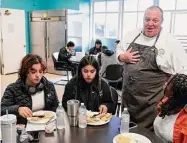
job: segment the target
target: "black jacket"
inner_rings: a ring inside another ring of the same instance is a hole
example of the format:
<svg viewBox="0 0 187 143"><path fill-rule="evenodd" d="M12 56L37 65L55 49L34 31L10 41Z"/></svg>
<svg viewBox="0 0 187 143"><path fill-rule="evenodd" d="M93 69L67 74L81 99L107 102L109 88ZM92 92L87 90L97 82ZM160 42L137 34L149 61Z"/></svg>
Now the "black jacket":
<svg viewBox="0 0 187 143"><path fill-rule="evenodd" d="M61 61L68 62L70 57L73 56L67 51L66 47L64 47L60 49L58 57L58 61Z"/></svg>
<svg viewBox="0 0 187 143"><path fill-rule="evenodd" d="M75 99L79 100L79 101L84 103L87 109L87 110L98 111L99 111L99 106L102 105L106 105L109 113L112 113L114 109L114 104L111 93L110 87L106 81L102 79L101 80L101 90L99 93L89 84L85 84L83 88L77 89L76 77L75 77L69 81L65 88L65 90L62 101L64 109L67 110L67 101L71 99ZM78 89L79 91L79 92L77 91Z"/></svg>
<svg viewBox="0 0 187 143"><path fill-rule="evenodd" d="M31 93L29 93L28 86L27 87L21 79L18 79L16 82L9 85L7 87L2 98L1 105L1 113L2 115L6 114L6 109L8 109L8 113L11 114L15 114L17 117L17 123L20 124L26 124L27 122L27 120L19 115L18 110L19 107L27 107L31 109L32 111L32 102ZM58 100L54 85L50 82L44 77L41 80L43 86L45 101L45 105L44 110L48 110L55 111L58 105Z"/></svg>
<svg viewBox="0 0 187 143"><path fill-rule="evenodd" d="M96 47L92 47L89 51L89 55L96 55L101 52L101 48L97 49Z"/></svg>
<svg viewBox="0 0 187 143"><path fill-rule="evenodd" d="M107 50L103 50L103 52L101 52L108 56L112 56L114 53L114 51L106 49Z"/></svg>

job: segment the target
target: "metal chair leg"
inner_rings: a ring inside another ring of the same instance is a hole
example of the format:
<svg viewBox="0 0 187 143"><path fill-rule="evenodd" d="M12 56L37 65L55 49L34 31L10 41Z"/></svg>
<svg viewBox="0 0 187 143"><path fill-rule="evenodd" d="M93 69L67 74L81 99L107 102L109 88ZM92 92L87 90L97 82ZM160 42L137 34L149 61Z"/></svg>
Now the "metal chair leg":
<svg viewBox="0 0 187 143"><path fill-rule="evenodd" d="M69 82L69 75L68 71L66 71L67 73L67 79Z"/></svg>

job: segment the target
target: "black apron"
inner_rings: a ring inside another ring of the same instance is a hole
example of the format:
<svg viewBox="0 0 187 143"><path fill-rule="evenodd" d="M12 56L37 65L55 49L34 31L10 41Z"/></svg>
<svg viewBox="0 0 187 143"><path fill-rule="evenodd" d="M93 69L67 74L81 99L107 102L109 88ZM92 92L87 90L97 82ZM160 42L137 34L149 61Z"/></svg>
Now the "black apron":
<svg viewBox="0 0 187 143"><path fill-rule="evenodd" d="M167 81L168 77L168 75L159 69L156 62L156 58L158 53L158 51L155 45L159 37L159 34L157 37L153 45L154 46L148 46L142 45L135 43L135 40L139 37L141 33L140 34L136 36L136 37L129 46L128 49L132 47L132 52L137 51L139 51L140 56L140 60L138 63L134 64L127 64L129 63L124 64L123 83L123 88L122 97L123 99L122 104L122 108L127 107L130 114L131 120L132 121L136 123L140 126L153 130L153 122L157 114L157 108L156 106L158 102L162 99L164 95L163 90L163 86L166 81Z"/></svg>

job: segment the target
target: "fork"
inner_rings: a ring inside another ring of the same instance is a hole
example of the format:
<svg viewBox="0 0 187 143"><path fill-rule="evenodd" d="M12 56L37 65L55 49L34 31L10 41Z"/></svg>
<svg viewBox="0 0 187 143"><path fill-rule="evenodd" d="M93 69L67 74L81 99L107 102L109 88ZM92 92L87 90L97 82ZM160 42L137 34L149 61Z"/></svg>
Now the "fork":
<svg viewBox="0 0 187 143"><path fill-rule="evenodd" d="M90 117L93 118L98 115L102 114L100 113L96 114L94 114L94 115Z"/></svg>
<svg viewBox="0 0 187 143"><path fill-rule="evenodd" d="M46 125L48 125L54 117L53 115L47 122Z"/></svg>

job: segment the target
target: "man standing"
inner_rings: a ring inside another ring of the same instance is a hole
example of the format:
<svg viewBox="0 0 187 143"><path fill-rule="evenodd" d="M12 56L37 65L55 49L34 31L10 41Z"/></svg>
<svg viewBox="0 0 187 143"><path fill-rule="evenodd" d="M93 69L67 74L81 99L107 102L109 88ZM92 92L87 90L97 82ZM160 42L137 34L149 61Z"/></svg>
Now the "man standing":
<svg viewBox="0 0 187 143"><path fill-rule="evenodd" d="M172 36L168 33L165 33L161 26L163 21L163 12L161 8L157 6L151 6L145 11L144 18L144 25L143 29L138 29L134 31L128 33L125 37L125 46L123 50L117 54L117 58L118 62L124 65L123 81L122 104L122 108L126 106L131 116L131 120L136 123L140 126L153 130L153 122L155 118L157 113L156 106L159 101L163 98L163 86L166 81L171 74L180 73L187 73L187 64L185 63L187 56L179 41L178 41Z"/></svg>

